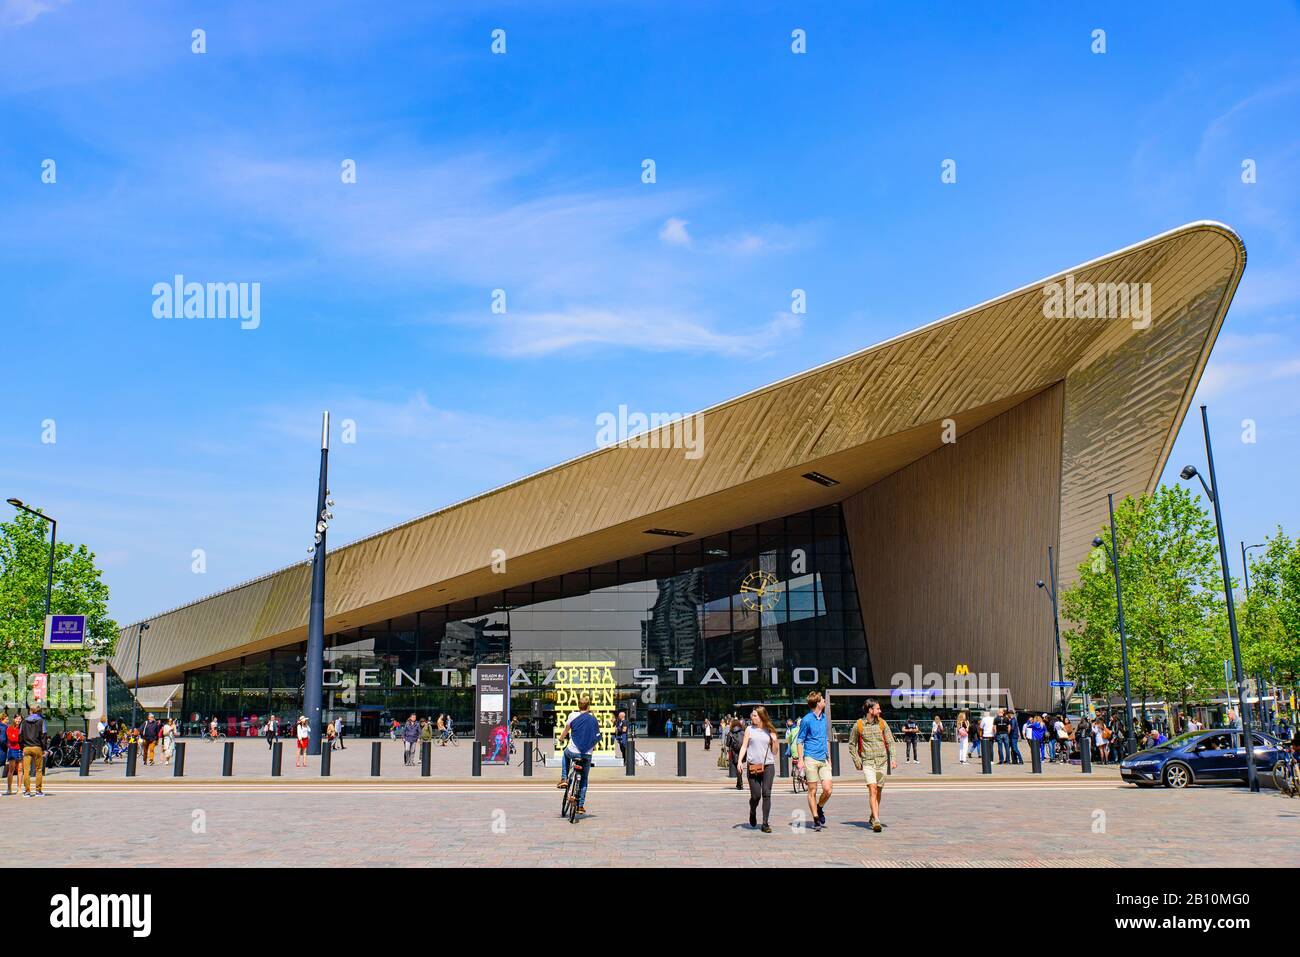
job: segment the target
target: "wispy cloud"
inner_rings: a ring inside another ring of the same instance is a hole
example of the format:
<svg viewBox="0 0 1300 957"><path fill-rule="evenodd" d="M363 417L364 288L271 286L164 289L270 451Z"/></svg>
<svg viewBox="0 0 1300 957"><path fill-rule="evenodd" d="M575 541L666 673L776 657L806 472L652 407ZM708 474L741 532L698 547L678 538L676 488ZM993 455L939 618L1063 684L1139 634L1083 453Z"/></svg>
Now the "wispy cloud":
<svg viewBox="0 0 1300 957"><path fill-rule="evenodd" d="M51 12L66 4L69 0L0 0L0 28L22 26L31 22L46 13Z"/></svg>

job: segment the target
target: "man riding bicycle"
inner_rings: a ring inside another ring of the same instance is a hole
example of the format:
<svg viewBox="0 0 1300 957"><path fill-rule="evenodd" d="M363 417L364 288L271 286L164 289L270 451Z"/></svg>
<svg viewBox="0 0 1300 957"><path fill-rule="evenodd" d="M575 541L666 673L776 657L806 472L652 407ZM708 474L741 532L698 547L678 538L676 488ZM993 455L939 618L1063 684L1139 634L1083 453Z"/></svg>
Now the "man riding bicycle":
<svg viewBox="0 0 1300 957"><path fill-rule="evenodd" d="M600 728L598 719L589 711L591 700L589 695L583 693L578 700L578 711L570 714L558 740L563 743L567 737L568 743L563 752L561 786L566 786L571 761L577 761L580 777L577 799L579 814L585 814L585 799L593 753L600 739Z"/></svg>

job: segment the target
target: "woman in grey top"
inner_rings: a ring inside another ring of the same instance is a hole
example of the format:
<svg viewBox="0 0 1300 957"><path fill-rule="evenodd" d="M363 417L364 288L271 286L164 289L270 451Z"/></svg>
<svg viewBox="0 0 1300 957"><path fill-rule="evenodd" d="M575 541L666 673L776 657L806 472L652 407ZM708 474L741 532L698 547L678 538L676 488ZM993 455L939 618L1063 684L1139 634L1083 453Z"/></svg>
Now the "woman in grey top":
<svg viewBox="0 0 1300 957"><path fill-rule="evenodd" d="M748 775L750 791L749 810L749 824L751 828L757 828L756 811L761 800L763 817L761 829L764 833L771 833L769 822L772 788L775 777L775 753L779 746L777 732L764 707L760 706L751 710L749 726L745 729L738 752L741 759L738 763L738 772Z"/></svg>

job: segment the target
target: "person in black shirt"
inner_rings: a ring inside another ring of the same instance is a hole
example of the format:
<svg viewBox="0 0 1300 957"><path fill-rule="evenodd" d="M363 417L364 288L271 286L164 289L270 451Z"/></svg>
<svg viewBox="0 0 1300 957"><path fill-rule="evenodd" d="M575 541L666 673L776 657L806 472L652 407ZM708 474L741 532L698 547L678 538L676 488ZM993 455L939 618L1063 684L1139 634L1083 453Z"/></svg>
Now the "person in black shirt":
<svg viewBox="0 0 1300 957"><path fill-rule="evenodd" d="M994 724L998 764L1005 764L1009 762L1010 741L1009 737L1010 723L1005 709L1000 707L994 720Z"/></svg>
<svg viewBox="0 0 1300 957"><path fill-rule="evenodd" d="M908 717L901 728L905 745L905 760L915 763L919 763L918 752L918 740L919 728L914 719Z"/></svg>

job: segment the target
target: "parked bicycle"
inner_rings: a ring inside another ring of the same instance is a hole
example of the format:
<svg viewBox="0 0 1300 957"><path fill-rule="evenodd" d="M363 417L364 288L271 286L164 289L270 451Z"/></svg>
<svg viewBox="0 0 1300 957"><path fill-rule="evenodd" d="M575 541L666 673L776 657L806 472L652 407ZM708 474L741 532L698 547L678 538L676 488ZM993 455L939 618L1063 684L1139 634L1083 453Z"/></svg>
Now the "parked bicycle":
<svg viewBox="0 0 1300 957"><path fill-rule="evenodd" d="M1289 750L1284 750L1274 765L1273 770L1273 778L1275 786L1280 793L1288 797L1294 798L1300 795L1300 777L1295 754Z"/></svg>

